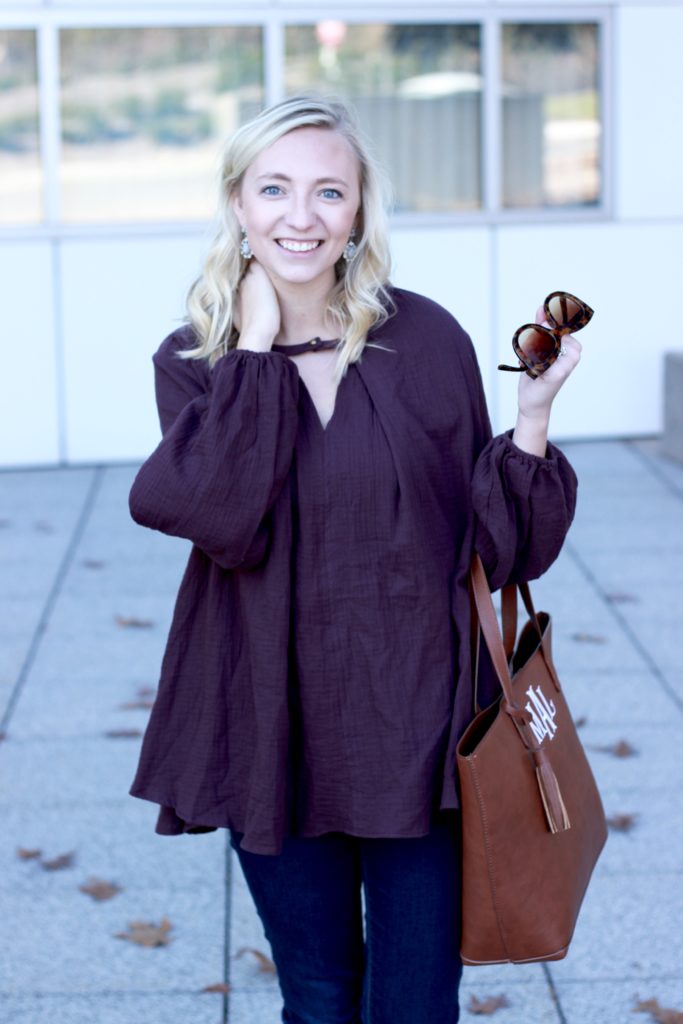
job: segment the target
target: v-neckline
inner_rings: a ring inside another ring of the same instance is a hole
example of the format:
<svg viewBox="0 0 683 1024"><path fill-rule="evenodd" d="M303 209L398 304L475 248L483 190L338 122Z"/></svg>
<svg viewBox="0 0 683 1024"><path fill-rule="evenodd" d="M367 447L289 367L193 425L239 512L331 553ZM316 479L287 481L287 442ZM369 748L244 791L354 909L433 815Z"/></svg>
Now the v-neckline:
<svg viewBox="0 0 683 1024"><path fill-rule="evenodd" d="M323 424L316 405L307 386L302 376L299 375L300 386L304 393L314 415L317 424L320 430L323 434L327 434L330 426L337 412L339 397L339 392L344 378L338 383L335 394L335 398L332 412L326 424Z"/></svg>

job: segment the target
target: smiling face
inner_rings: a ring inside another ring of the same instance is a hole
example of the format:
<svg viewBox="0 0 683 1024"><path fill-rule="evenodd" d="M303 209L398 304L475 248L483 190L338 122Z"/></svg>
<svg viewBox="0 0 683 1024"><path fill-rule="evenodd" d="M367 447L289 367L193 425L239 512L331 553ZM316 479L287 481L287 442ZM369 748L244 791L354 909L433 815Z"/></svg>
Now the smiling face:
<svg viewBox="0 0 683 1024"><path fill-rule="evenodd" d="M240 224L245 228L254 257L263 265L274 284L301 286L322 285L331 290L336 282L335 265L340 258L356 222L361 200L359 162L350 144L339 132L328 128L304 127L289 132L259 154L244 174L239 194L233 198L233 207Z"/></svg>

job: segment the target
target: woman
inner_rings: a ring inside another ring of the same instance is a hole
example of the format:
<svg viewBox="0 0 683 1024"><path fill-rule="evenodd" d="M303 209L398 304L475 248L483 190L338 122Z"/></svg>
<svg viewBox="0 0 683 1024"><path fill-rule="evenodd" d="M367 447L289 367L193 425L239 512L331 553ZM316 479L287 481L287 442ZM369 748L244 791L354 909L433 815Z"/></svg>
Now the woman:
<svg viewBox="0 0 683 1024"><path fill-rule="evenodd" d="M467 578L472 549L478 547L493 585L539 576L557 556L574 512L576 478L562 454L547 442L548 417L554 396L579 359L579 343L565 338L566 355L536 381L522 374L515 431L492 439L472 342L449 313L428 299L390 286L383 182L348 112L338 104L298 97L268 109L229 140L223 163L220 230L189 300L189 323L165 340L154 358L162 440L134 481L129 504L138 523L194 542L170 631L159 687L131 793L162 805L156 831L167 835L227 827L272 947L284 1000L283 1020L303 1024L450 1024L458 1020L459 889L455 744L473 713ZM481 705L495 695L484 665L477 696ZM361 888L367 908L363 935Z"/></svg>

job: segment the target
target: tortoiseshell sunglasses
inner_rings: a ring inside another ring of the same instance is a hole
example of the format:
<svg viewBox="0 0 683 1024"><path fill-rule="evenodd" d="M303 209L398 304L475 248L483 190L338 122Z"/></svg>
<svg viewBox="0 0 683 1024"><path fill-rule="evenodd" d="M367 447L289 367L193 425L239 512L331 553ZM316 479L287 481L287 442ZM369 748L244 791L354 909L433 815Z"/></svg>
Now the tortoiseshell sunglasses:
<svg viewBox="0 0 683 1024"><path fill-rule="evenodd" d="M514 351L523 365L515 367L500 364L497 369L512 372L526 372L531 378L537 378L554 363L562 351L562 339L564 335L578 331L589 323L594 313L593 309L580 299L564 291L556 291L547 296L543 304L546 320L552 326L548 327L537 324L525 324L515 332L512 342Z"/></svg>

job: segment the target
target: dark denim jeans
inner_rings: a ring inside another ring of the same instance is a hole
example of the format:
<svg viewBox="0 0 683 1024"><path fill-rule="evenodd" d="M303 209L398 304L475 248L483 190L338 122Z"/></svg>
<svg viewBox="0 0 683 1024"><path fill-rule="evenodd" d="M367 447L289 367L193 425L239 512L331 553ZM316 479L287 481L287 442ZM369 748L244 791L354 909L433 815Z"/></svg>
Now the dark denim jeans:
<svg viewBox="0 0 683 1024"><path fill-rule="evenodd" d="M272 950L284 1003L282 1020L294 1024L456 1024L459 1018L458 990L462 969L459 956L460 916L459 815L456 811L440 812L428 836L416 838L359 838L336 832L309 839L286 839L281 856L258 855L239 850L240 833L231 832L231 843L238 856ZM362 918L361 885L365 896L365 937Z"/></svg>

